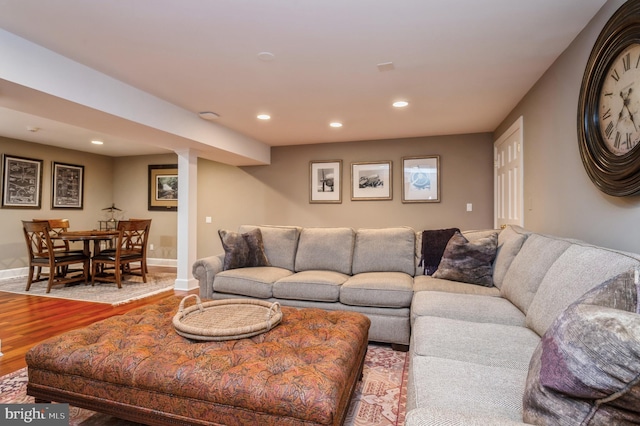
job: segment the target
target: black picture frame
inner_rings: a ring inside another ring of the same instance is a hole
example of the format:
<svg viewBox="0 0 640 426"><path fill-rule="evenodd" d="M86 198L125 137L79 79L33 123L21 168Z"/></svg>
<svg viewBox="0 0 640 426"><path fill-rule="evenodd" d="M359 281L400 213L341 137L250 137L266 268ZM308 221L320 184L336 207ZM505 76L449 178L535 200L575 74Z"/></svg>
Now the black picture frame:
<svg viewBox="0 0 640 426"><path fill-rule="evenodd" d="M177 211L178 203L178 164L166 164L164 165L149 165L148 168L148 210L153 211Z"/></svg>
<svg viewBox="0 0 640 426"><path fill-rule="evenodd" d="M83 209L84 191L84 165L76 165L57 162L52 162L52 182L51 209Z"/></svg>
<svg viewBox="0 0 640 426"><path fill-rule="evenodd" d="M41 209L42 189L42 172L43 160L2 154L2 208L37 209Z"/></svg>

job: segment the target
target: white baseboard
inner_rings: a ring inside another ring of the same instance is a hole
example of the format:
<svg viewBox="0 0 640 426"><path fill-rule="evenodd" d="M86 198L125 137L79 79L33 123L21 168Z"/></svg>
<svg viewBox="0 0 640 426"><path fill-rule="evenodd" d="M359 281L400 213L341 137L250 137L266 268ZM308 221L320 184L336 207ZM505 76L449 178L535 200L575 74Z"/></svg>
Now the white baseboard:
<svg viewBox="0 0 640 426"><path fill-rule="evenodd" d="M153 266L159 266L176 267L177 269L177 259L152 258L147 258L147 264Z"/></svg>

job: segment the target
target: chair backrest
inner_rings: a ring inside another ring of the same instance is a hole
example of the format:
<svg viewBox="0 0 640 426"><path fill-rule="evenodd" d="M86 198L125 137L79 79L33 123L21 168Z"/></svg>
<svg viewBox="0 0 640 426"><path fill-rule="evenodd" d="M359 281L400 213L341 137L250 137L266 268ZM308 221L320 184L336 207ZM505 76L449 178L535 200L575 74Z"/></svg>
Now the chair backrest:
<svg viewBox="0 0 640 426"><path fill-rule="evenodd" d="M120 234L118 248L125 250L139 250L144 257L146 254L146 249L151 222L151 219L138 219L134 220L123 220L118 222L118 230Z"/></svg>
<svg viewBox="0 0 640 426"><path fill-rule="evenodd" d="M48 221L22 221L25 239L29 253L30 259L47 257L52 258L53 256L53 245L50 236L51 230Z"/></svg>
<svg viewBox="0 0 640 426"><path fill-rule="evenodd" d="M33 219L33 222L48 222L50 229L50 236L55 239L52 241L52 246L54 250L59 249L65 250L69 250L70 245L69 241L63 240L56 240L55 237L57 237L60 233L68 231L70 224L68 219Z"/></svg>

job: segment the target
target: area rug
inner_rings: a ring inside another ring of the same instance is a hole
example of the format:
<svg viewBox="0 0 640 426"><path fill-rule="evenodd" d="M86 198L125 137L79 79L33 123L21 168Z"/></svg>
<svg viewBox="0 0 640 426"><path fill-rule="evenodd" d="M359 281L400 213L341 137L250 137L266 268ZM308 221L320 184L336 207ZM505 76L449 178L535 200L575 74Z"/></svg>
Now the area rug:
<svg viewBox="0 0 640 426"><path fill-rule="evenodd" d="M127 275L122 283L122 288L118 289L116 283L102 283L96 282L94 286L82 284L67 287L61 286L54 286L49 293L46 293L46 281L33 283L29 292L25 291L27 277L19 277L0 280L0 291L29 295L102 303L114 305L119 305L143 298L166 291L173 290L176 274L167 272L161 273L147 273L147 283L143 283L141 276Z"/></svg>
<svg viewBox="0 0 640 426"><path fill-rule="evenodd" d="M363 379L358 385L351 403L344 426L400 426L404 425L406 405L406 388L408 360L408 353L394 351L389 346L370 344L367 353L363 370ZM24 368L13 373L0 377L0 404L34 404L34 398L26 395L27 369ZM132 426L137 424L110 416L71 406L69 426Z"/></svg>

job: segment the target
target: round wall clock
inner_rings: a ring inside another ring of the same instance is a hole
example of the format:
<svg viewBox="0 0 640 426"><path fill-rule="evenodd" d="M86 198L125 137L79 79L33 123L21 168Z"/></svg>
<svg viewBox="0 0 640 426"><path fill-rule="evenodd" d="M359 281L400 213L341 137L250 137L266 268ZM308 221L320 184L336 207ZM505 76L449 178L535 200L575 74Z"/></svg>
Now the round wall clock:
<svg viewBox="0 0 640 426"><path fill-rule="evenodd" d="M578 108L578 135L581 158L587 173L595 185L602 191L613 196L626 196L640 193L640 0L629 0L618 9L606 24L595 43L588 61L582 82Z"/></svg>

